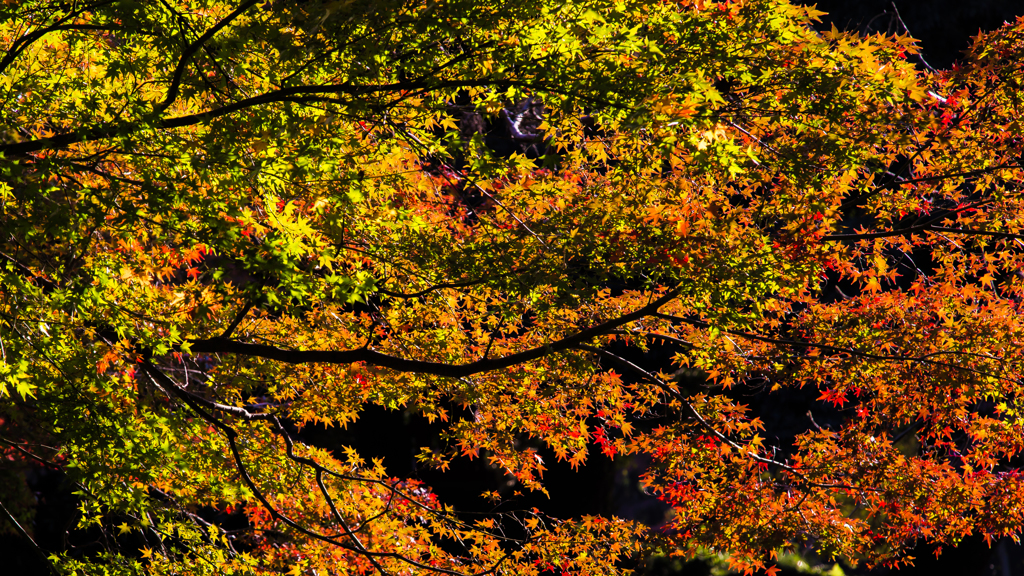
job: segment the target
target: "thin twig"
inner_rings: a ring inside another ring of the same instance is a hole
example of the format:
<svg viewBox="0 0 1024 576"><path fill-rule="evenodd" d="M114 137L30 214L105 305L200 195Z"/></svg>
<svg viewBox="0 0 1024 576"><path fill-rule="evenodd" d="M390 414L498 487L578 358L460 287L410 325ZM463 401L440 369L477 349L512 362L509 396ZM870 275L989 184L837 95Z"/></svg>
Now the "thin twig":
<svg viewBox="0 0 1024 576"><path fill-rule="evenodd" d="M42 549L38 545L35 541L21 525L9 510L0 501L0 509L14 527L16 531L29 541L34 549L47 565L53 573L59 576L59 572Z"/></svg>

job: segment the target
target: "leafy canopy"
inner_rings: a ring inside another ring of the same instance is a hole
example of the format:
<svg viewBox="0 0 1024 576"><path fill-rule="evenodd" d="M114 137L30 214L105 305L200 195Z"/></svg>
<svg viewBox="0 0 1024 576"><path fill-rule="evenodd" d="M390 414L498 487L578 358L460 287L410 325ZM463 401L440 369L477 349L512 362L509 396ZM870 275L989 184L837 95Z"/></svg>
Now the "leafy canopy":
<svg viewBox="0 0 1024 576"><path fill-rule="evenodd" d="M0 22L0 103L4 124L0 144L0 438L6 455L63 470L80 497L79 529L103 534L103 553L55 555L49 560L67 573L240 574L617 574L655 549L678 553L728 551L735 569L772 571L775 554L800 549L870 564L900 565L919 541L951 546L971 533L1016 537L1024 521L1024 479L1013 465L1024 444L1021 302L1023 244L1020 103L1024 22L981 36L961 66L939 74L915 69L913 39L813 31L817 11L776 0L651 2L590 0L82 1L9 3ZM457 458L482 458L512 475L522 491L543 491L544 452L577 466L593 458L630 456L650 461L641 482L672 510L658 529L614 517L559 518L506 501L491 511L454 509L418 479L397 477L349 447L315 445L304 430L351 425L370 406L404 408L443 426L442 449L423 448L419 462L444 470ZM810 399L819 418L783 415L800 429L783 440L750 405L781 395Z"/></svg>

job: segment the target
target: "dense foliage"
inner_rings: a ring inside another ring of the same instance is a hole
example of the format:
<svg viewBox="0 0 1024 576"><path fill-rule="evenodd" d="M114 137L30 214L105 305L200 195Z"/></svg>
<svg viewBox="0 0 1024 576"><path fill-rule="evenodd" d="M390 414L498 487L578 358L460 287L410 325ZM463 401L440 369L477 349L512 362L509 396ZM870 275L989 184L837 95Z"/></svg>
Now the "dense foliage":
<svg viewBox="0 0 1024 576"><path fill-rule="evenodd" d="M813 31L816 11L777 0L651 2L647 0L62 1L9 2L0 23L0 103L4 125L0 143L0 440L5 457L65 472L80 499L79 530L95 533L104 550L50 556L58 570L86 574L598 574L626 572L650 552L728 551L735 569L775 571L773 557L787 550L808 550L858 563L900 565L919 541L951 546L967 535L1016 536L1024 523L1024 478L1013 465L1024 444L1023 230L1021 99L1024 21L979 37L963 63L941 74L915 69L913 39ZM306 430L351 425L371 406L408 409L443 427L443 435L418 456L421 465L445 469L456 459L481 458L515 477L516 487L494 487L495 509L454 509L417 478L396 477L351 447L316 445ZM544 491L542 452L577 466L591 459L630 455L648 463L641 482L672 509L666 524L654 527L613 517L560 518L515 504L516 492ZM792 415L804 428L784 442L747 408L754 397L811 393L819 417Z"/></svg>

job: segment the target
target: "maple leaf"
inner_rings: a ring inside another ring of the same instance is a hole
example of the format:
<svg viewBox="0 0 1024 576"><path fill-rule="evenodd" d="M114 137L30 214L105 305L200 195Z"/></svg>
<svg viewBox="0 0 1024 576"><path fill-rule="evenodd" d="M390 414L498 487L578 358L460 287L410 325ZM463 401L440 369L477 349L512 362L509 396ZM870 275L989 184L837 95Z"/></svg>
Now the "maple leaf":
<svg viewBox="0 0 1024 576"><path fill-rule="evenodd" d="M221 573L251 566L324 573L342 565L365 573L488 565L507 573L621 571L622 561L655 537L638 524L584 513L576 522L537 511L527 520L502 508L458 511L442 498L463 488L454 478L479 471L494 504L515 485L541 494L596 453L648 462L642 486L673 509L661 537L678 550L723 550L735 569L752 573L778 549L801 547L811 532L839 556L871 562L907 556L911 541L951 542L983 525L1020 529L1023 481L1002 471L1022 442L1014 387L1024 374L1009 352L1020 349L1022 190L1019 93L1003 79L1024 56L1021 21L985 35L949 74L923 74L904 58L915 50L908 38L815 32L806 24L820 13L778 0L621 5L614 14L593 0L567 6L546 0L524 13L495 10L493 1L418 4L387 22L344 1L265 10L258 1L142 4L127 21L118 3L92 3L69 13L57 2L14 2L0 33L15 40L3 61L7 98L0 179L0 401L11 403L0 426L13 445L54 453L3 453L21 466L37 457L99 490L79 493L84 528L129 534L125 513L189 543ZM825 427L797 413L759 421L779 392L808 386L833 409ZM412 463L433 466L438 493L380 447L392 434L426 447ZM230 543L225 518L182 516L181 510L224 510L254 528ZM892 444L899 428L936 450L902 451ZM516 544L501 534L518 522L538 536ZM189 556L160 559L168 572L188 572ZM843 496L861 500L872 521L839 505ZM543 467L544 449L570 466ZM462 550L437 545L438 538L467 543ZM256 535L290 532L286 544ZM57 555L57 568L76 571L72 560Z"/></svg>

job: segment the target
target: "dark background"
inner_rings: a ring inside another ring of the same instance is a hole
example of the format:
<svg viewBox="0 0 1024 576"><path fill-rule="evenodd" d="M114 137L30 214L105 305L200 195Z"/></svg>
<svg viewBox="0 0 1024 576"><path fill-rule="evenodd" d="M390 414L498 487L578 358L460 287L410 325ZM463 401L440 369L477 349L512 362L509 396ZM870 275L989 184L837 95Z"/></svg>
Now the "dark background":
<svg viewBox="0 0 1024 576"><path fill-rule="evenodd" d="M992 30L1024 13L1024 0L900 0L894 4L883 0L827 0L817 3L818 9L826 12L819 29L837 28L865 33L891 33L908 31L920 41L923 59L931 68L947 68L960 58L978 30ZM415 414L371 408L348 430L303 430L307 440L325 447L344 445L354 446L366 457L384 457L391 475L419 477L435 488L442 500L465 509L489 509L492 505L478 498L483 491L499 488L511 498L513 487L507 486L500 472L479 461L456 460L451 471L443 474L416 468L413 456L421 446L436 443L438 429ZM516 498L515 507L537 506L556 516L576 516L589 513L615 514L657 525L664 517L664 507L641 492L635 480L644 463L634 458L612 460L596 455L578 473L549 456L545 480L552 499ZM75 550L84 555L96 550L96 535L78 534L72 538L68 532L75 519L76 498L59 473L40 469L12 468L9 461L0 463L0 492L42 547L49 551ZM1024 549L1008 540L988 546L981 538L968 538L956 549L948 549L936 560L930 547L922 546L917 552L917 566L897 571L900 576L935 575L1024 576ZM0 575L51 574L29 544L10 530L9 521L0 518ZM775 431L806 428L800 418L813 405L813 399L778 394L752 400L752 409ZM703 576L711 573L713 561L700 559L685 563L660 558L639 569L646 576ZM846 574L891 574L886 569L869 572L844 567ZM796 570L786 569L782 574L798 574Z"/></svg>
<svg viewBox="0 0 1024 576"><path fill-rule="evenodd" d="M829 13L822 17L822 30L829 30L832 24L842 30L854 30L864 33L887 33L904 32L904 27L894 18L897 12L914 38L920 40L924 58L934 68L948 68L962 56L962 52L970 45L971 38L981 31L989 31L999 27L1005 22L1014 22L1018 16L1024 15L1024 0L898 0L894 2L883 0L824 0L816 3L819 10Z"/></svg>

